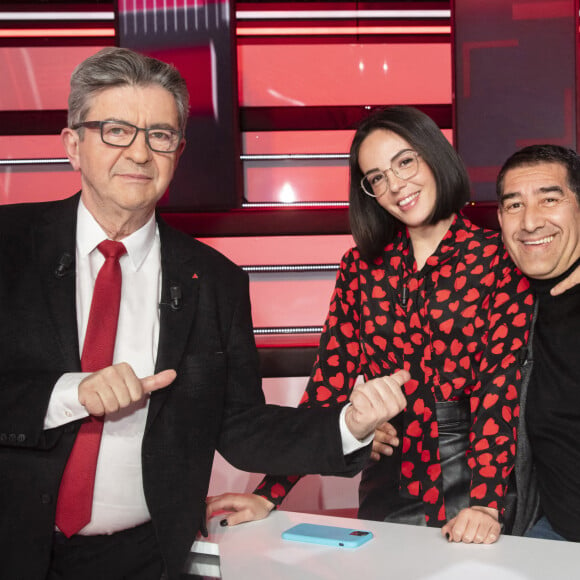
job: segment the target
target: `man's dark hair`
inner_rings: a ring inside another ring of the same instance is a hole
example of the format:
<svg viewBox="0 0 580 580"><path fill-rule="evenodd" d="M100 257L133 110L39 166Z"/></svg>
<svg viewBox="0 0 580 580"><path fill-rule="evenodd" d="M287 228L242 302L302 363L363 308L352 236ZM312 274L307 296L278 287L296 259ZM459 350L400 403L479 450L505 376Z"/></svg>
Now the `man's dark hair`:
<svg viewBox="0 0 580 580"><path fill-rule="evenodd" d="M461 210L470 198L470 182L463 162L439 128L429 116L415 108L406 106L391 106L374 112L360 123L353 139L350 150L350 172L349 215L352 235L363 257L369 261L380 255L387 244L392 241L402 224L381 207L377 201L364 193L361 186L362 173L358 161L359 151L362 143L374 130L389 130L405 139L429 167L434 175L436 184L436 203L427 223L434 224Z"/></svg>
<svg viewBox="0 0 580 580"><path fill-rule="evenodd" d="M496 182L496 192L499 200L503 194L504 179L507 172L513 169L526 166L531 166L543 163L556 163L561 165L566 169L568 186L575 194L578 202L580 205L580 158L574 150L556 145L546 144L530 145L519 150L508 158L503 165L498 175Z"/></svg>

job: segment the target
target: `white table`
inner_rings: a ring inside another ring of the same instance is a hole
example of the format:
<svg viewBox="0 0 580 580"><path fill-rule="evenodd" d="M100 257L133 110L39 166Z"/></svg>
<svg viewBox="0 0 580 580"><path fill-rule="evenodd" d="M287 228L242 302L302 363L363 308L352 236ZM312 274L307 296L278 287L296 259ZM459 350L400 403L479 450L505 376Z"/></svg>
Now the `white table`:
<svg viewBox="0 0 580 580"><path fill-rule="evenodd" d="M516 580L530 579L547 580L580 580L580 544L504 536L494 545L471 545L448 543L440 534L440 530L421 527L281 511L276 511L264 520L231 527L219 527L220 516L209 521L209 541L218 543L222 580L343 580L372 580L376 579L417 580ZM375 536L371 541L356 549L336 548L281 540L282 531L300 522L307 522L370 530Z"/></svg>

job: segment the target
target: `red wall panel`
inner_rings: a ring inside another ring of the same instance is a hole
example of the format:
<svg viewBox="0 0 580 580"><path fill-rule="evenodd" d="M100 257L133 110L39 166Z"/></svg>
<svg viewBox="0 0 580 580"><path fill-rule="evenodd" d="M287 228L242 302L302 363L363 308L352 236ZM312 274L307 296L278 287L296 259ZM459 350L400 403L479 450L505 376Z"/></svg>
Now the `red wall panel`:
<svg viewBox="0 0 580 580"><path fill-rule="evenodd" d="M66 109L69 89L69 78L76 65L89 56L98 51L101 47L79 46L74 48L68 47L36 47L0 48L0 73L2 80L2 89L0 93L0 110L25 110Z"/></svg>
<svg viewBox="0 0 580 580"><path fill-rule="evenodd" d="M451 65L451 45L446 43L431 44L325 44L257 45L238 45L239 93L241 106L288 106L406 104L451 104L452 94Z"/></svg>

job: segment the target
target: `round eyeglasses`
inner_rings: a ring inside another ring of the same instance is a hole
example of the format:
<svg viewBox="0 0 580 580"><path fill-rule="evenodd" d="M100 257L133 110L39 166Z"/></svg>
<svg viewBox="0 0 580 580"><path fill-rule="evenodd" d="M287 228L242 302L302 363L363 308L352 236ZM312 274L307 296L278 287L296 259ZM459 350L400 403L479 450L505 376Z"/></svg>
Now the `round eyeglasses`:
<svg viewBox="0 0 580 580"><path fill-rule="evenodd" d="M420 155L416 152L411 150L406 150L401 152L393 158L390 167L382 171L377 169L372 170L365 174L360 183L365 194L372 197L377 198L385 194L389 189L389 183L387 173L390 170L398 178L405 181L410 179L417 174L419 167L419 159Z"/></svg>
<svg viewBox="0 0 580 580"><path fill-rule="evenodd" d="M72 127L75 131L81 128L100 129L100 133L102 142L108 145L125 148L131 146L140 130L145 133L145 139L148 146L153 152L170 153L175 152L179 147L182 137L182 132L169 128L141 128L126 122L120 121L87 121L76 124Z"/></svg>

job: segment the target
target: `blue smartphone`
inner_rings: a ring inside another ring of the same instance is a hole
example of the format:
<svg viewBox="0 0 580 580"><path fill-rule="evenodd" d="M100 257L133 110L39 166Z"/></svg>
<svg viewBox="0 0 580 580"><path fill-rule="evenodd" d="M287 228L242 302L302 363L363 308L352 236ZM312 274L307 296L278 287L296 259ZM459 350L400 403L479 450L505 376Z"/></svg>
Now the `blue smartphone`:
<svg viewBox="0 0 580 580"><path fill-rule="evenodd" d="M282 539L340 547L355 548L360 546L373 538L373 534L369 531L332 526L303 523L292 527L282 533Z"/></svg>

